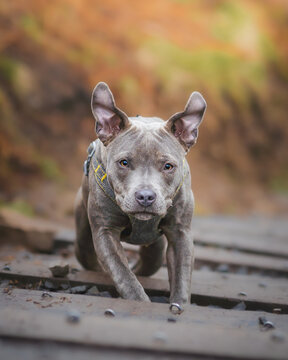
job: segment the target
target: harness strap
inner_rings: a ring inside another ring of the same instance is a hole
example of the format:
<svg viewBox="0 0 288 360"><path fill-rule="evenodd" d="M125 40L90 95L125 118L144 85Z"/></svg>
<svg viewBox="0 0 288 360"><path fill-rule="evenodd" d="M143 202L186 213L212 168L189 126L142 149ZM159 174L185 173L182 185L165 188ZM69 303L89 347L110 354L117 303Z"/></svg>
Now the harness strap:
<svg viewBox="0 0 288 360"><path fill-rule="evenodd" d="M92 167L94 172L94 176L96 181L99 186L108 197L116 204L115 195L115 194L109 183L107 178L107 174L104 167L101 163L99 163L95 156L94 156L92 160Z"/></svg>
<svg viewBox="0 0 288 360"><path fill-rule="evenodd" d="M85 176L89 176L90 165L91 163L93 170L94 176L96 181L99 186L108 197L116 204L114 191L113 190L110 185L107 178L107 174L104 167L101 163L99 163L97 159L94 155L96 150L96 141L93 141L89 146L87 150L88 155L86 160L84 162L83 169Z"/></svg>

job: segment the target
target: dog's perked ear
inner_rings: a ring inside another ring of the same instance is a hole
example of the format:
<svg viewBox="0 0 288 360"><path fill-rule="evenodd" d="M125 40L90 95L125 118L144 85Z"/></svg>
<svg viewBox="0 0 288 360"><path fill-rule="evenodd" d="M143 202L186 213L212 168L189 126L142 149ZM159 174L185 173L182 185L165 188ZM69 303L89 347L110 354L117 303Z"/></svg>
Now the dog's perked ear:
<svg viewBox="0 0 288 360"><path fill-rule="evenodd" d="M202 96L199 92L193 92L190 97L183 112L175 113L166 123L165 128L175 136L184 147L187 152L196 142L198 135L198 128L202 120L207 106L206 102Z"/></svg>
<svg viewBox="0 0 288 360"><path fill-rule="evenodd" d="M94 89L92 93L91 104L92 112L96 120L95 129L96 133L98 137L102 142L106 146L110 142L122 131L130 126L130 123L127 115L122 111L116 107L113 95L107 84L103 82L99 82Z"/></svg>

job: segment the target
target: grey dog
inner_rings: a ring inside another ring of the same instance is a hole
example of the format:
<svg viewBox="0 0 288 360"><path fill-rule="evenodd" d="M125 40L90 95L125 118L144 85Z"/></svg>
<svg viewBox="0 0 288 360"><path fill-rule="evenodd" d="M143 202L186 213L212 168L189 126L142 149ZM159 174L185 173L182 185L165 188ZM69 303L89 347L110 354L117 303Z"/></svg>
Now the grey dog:
<svg viewBox="0 0 288 360"><path fill-rule="evenodd" d="M189 302L191 294L191 280L194 258L194 251L192 235L192 218L194 207L194 200L191 187L189 166L185 158L188 151L197 141L198 129L206 109L206 103L201 94L197 92L192 93L183 111L175 114L167 121L154 117L129 117L116 106L112 93L106 83L100 82L93 90L91 104L96 123L97 140L92 143L88 149L88 158L85 163L82 185L77 194L75 211L77 239L76 244L76 257L85 269L99 271L105 271L112 279L118 292L123 298L141 301L151 301L135 275L149 276L155 273L161 266L167 242L166 256L170 287L170 304L174 304L180 312L184 304ZM130 270L121 241L140 245L139 262Z"/></svg>

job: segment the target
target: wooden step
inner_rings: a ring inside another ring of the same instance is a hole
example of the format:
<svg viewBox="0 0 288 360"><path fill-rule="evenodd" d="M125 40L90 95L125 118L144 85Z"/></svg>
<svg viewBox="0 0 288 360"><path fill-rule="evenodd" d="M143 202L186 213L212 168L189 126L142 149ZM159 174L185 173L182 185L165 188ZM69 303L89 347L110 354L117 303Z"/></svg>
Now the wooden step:
<svg viewBox="0 0 288 360"><path fill-rule="evenodd" d="M234 274L223 274L214 272L194 271L192 282L192 302L202 302L206 305L208 301L215 304L220 303L224 306L231 307L243 300L251 310L259 309L271 311L275 308L280 307L284 313L288 312L288 287L286 279L274 279L266 277L238 275ZM26 283L37 282L52 278L51 273L46 263L38 262L34 260L19 260L10 262L10 270L4 270L6 262L0 261L0 278L16 280ZM81 270L69 275L66 279L53 278L53 282L60 284L63 283L68 283L72 281L76 284L83 283L92 285L97 284L103 287L114 288L113 284L107 274ZM145 289L152 294L162 293L168 295L169 291L169 287L166 269L161 269L153 278L147 277L139 277L139 280ZM55 264L55 258L53 258L52 264ZM161 275L161 279L155 277Z"/></svg>
<svg viewBox="0 0 288 360"><path fill-rule="evenodd" d="M249 254L237 251L216 248L205 246L195 246L195 263L200 262L216 264L227 264L232 266L241 267L246 267L250 269L263 271L270 272L268 271L275 272L284 275L288 277L288 259L285 259L261 255Z"/></svg>
<svg viewBox="0 0 288 360"><path fill-rule="evenodd" d="M249 252L257 254L262 254L279 257L287 259L288 257L288 239L280 239L272 238L266 239L262 237L254 236L250 236L240 235L236 233L225 233L202 231L198 231L194 230L194 240L195 244L204 245L208 245L217 247L221 247L231 249L237 249L242 251Z"/></svg>
<svg viewBox="0 0 288 360"><path fill-rule="evenodd" d="M213 246L206 245L202 244L203 245L195 245L195 265L197 269L198 263L217 264L226 264L231 265L237 267L246 267L250 269L263 271L267 273L271 272L272 274L275 272L284 276L288 276L288 259L285 258L272 256L246 253L241 251L238 249L234 250L230 250ZM124 249L129 252L136 253L139 251L139 247L128 244L123 244ZM288 247L288 241L287 244Z"/></svg>
<svg viewBox="0 0 288 360"><path fill-rule="evenodd" d="M129 300L109 298L94 296L74 294L67 294L35 290L19 289L16 288L3 294L0 298L0 308L4 309L10 307L20 310L58 312L65 312L69 309L76 309L82 314L90 314L105 317L105 310L110 309L114 310L116 318L136 318L162 322L166 323L168 321L182 323L189 323L213 325L220 325L226 328L236 328L243 327L258 331L262 329L259 323L259 317L266 317L267 320L273 322L275 329L288 333L288 315L280 315L257 311L247 311L231 310L198 306L196 305L187 305L182 316L174 315L170 313L168 304L140 302Z"/></svg>
<svg viewBox="0 0 288 360"><path fill-rule="evenodd" d="M198 231L223 234L222 233L236 234L247 237L255 236L265 239L282 239L287 240L288 226L287 218L274 217L244 216L243 217L237 216L226 216L217 215L213 216L193 216L193 228Z"/></svg>
<svg viewBox="0 0 288 360"><path fill-rule="evenodd" d="M218 324L202 324L198 322L184 323L178 323L151 321L142 319L141 321L134 318L105 318L89 314L81 316L79 322L72 323L67 320L67 315L50 312L26 311L8 307L0 310L0 337L50 342L80 345L122 350L129 349L141 351L153 351L154 355L172 353L176 355L195 355L237 359L287 359L288 348L287 333L278 334L278 341L276 332L263 332L245 328L226 328Z"/></svg>

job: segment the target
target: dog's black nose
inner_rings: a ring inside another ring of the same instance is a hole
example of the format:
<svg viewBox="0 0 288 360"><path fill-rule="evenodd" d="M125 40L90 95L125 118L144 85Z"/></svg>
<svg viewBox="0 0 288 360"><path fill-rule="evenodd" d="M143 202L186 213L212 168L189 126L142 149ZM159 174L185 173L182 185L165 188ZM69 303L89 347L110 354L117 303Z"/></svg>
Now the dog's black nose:
<svg viewBox="0 0 288 360"><path fill-rule="evenodd" d="M155 200L156 198L156 193L153 191L148 189L144 189L135 192L135 197L138 203L143 206L146 207L151 206Z"/></svg>

